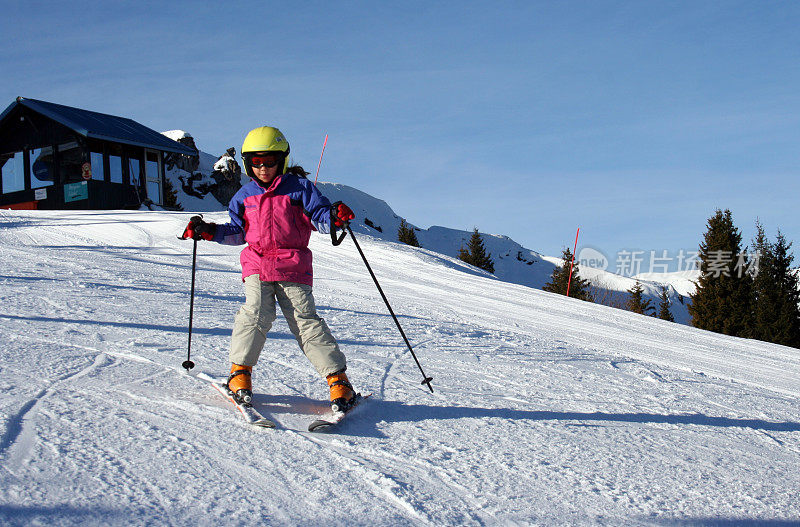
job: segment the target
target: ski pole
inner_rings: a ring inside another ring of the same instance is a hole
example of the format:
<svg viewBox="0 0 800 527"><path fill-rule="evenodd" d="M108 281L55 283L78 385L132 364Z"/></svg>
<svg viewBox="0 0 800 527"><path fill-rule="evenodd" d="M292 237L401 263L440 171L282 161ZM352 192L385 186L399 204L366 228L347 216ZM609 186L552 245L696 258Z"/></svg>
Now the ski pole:
<svg viewBox="0 0 800 527"><path fill-rule="evenodd" d="M427 386L432 394L434 392L431 384L432 378L426 375L419 361L388 300L375 275L351 228L349 222L344 224L347 233L349 233L363 261L395 323L404 341L424 378L421 384ZM331 229L333 241L338 240L333 236L333 225ZM344 234L338 239L341 244Z"/></svg>
<svg viewBox="0 0 800 527"><path fill-rule="evenodd" d="M188 339L187 360L182 363L182 365L187 371L194 368L195 364L191 360L191 344L193 321L193 311L196 269L197 246L198 238L193 235L193 248L192 267L191 284L190 301L189 324ZM197 224L202 222L202 213L201 215L190 217L190 224L193 228ZM186 239L188 230L186 231L183 236L178 236L179 239Z"/></svg>
<svg viewBox="0 0 800 527"><path fill-rule="evenodd" d="M193 239L193 254L192 265L191 286L190 301L189 324L188 339L187 360L182 363L182 365L187 371L194 368L195 364L191 360L191 344L193 321L193 308L195 284L196 265L197 247L197 239Z"/></svg>

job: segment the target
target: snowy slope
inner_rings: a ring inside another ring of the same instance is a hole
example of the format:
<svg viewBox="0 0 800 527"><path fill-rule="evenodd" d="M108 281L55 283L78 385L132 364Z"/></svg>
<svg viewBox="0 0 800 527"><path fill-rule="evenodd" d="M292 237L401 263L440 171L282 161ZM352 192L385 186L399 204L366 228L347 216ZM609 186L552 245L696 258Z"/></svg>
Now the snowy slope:
<svg viewBox="0 0 800 527"><path fill-rule="evenodd" d="M350 376L358 388L375 396L335 434L315 435L303 431L310 419L324 410L326 388L299 351L282 318L276 324L255 373L256 405L279 423L279 430L255 430L241 423L222 397L204 382L179 371L185 354L191 243L176 239L190 213L0 211L0 336L5 344L0 351L0 525L99 525L483 525L508 524L585 525L786 525L800 522L800 356L796 349L722 336L544 292L469 272L458 260L359 234L359 239L437 390L429 394L350 241L335 249L321 233L314 236L317 305L348 356ZM236 248L199 243L193 358L198 372L224 377L232 317L243 299Z"/></svg>

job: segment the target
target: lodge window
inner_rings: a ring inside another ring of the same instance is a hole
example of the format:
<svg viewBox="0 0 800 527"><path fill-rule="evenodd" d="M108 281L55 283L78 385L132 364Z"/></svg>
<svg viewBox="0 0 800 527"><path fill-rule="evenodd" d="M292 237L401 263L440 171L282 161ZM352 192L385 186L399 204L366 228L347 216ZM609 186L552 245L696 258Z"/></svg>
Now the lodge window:
<svg viewBox="0 0 800 527"><path fill-rule="evenodd" d="M119 145L109 145L109 171L110 181L113 183L123 183L122 147Z"/></svg>
<svg viewBox="0 0 800 527"><path fill-rule="evenodd" d="M128 183L130 185L132 192L129 196L128 199L140 205L143 202L145 189L143 178L143 159L144 149L128 146L125 150Z"/></svg>
<svg viewBox="0 0 800 527"><path fill-rule="evenodd" d="M53 147L44 147L31 150L29 152L31 168L31 188L34 189L54 185L54 162Z"/></svg>
<svg viewBox="0 0 800 527"><path fill-rule="evenodd" d="M105 181L105 172L104 167L103 152L98 152L92 151L90 154L91 176L93 180L101 181Z"/></svg>
<svg viewBox="0 0 800 527"><path fill-rule="evenodd" d="M4 155L0 158L0 162L2 174L2 192L5 193L20 191L25 189L24 168L24 152L18 152L13 154Z"/></svg>
<svg viewBox="0 0 800 527"><path fill-rule="evenodd" d="M61 183L64 184L83 181L82 166L84 162L83 149L79 146L77 142L72 142L58 145L57 149L58 155L59 174Z"/></svg>
<svg viewBox="0 0 800 527"><path fill-rule="evenodd" d="M133 158L128 158L128 164L130 183L133 186L138 187L140 184L140 160Z"/></svg>
<svg viewBox="0 0 800 527"><path fill-rule="evenodd" d="M145 160L146 187L147 195L153 202L160 205L162 202L161 175L159 159L159 155L157 152L147 151Z"/></svg>

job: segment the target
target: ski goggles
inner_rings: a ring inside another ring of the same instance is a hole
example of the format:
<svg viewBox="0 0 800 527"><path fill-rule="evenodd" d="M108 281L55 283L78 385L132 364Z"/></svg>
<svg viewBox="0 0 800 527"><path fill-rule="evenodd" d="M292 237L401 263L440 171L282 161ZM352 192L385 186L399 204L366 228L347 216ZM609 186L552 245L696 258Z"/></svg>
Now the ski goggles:
<svg viewBox="0 0 800 527"><path fill-rule="evenodd" d="M279 155L275 154L263 154L257 155L248 156L248 161L249 165L253 168L259 168L263 167L272 168L278 165L282 161L283 157Z"/></svg>

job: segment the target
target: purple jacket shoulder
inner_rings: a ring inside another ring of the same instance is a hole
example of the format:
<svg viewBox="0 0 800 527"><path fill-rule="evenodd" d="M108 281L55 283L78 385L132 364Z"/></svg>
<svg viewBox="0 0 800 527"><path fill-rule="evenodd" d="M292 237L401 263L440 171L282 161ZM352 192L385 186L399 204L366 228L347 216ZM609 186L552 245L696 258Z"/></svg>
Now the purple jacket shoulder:
<svg viewBox="0 0 800 527"><path fill-rule="evenodd" d="M248 244L240 255L243 278L258 273L262 281L288 281L313 285L312 253L308 247L311 233L317 226L330 225L330 203L309 180L290 174L284 174L273 181L269 188L264 187L254 180L242 187L233 197L228 208L230 222L218 226L213 240L226 245Z"/></svg>
<svg viewBox="0 0 800 527"><path fill-rule="evenodd" d="M330 226L330 201L320 193L316 186L306 178L301 178L292 174L285 174L279 178L267 189L254 180L244 185L233 197L227 207L231 222L218 225L214 241L227 245L240 245L245 243L245 202L251 197L269 193L273 196L286 195L292 203L302 206L304 212L316 229L321 225Z"/></svg>

